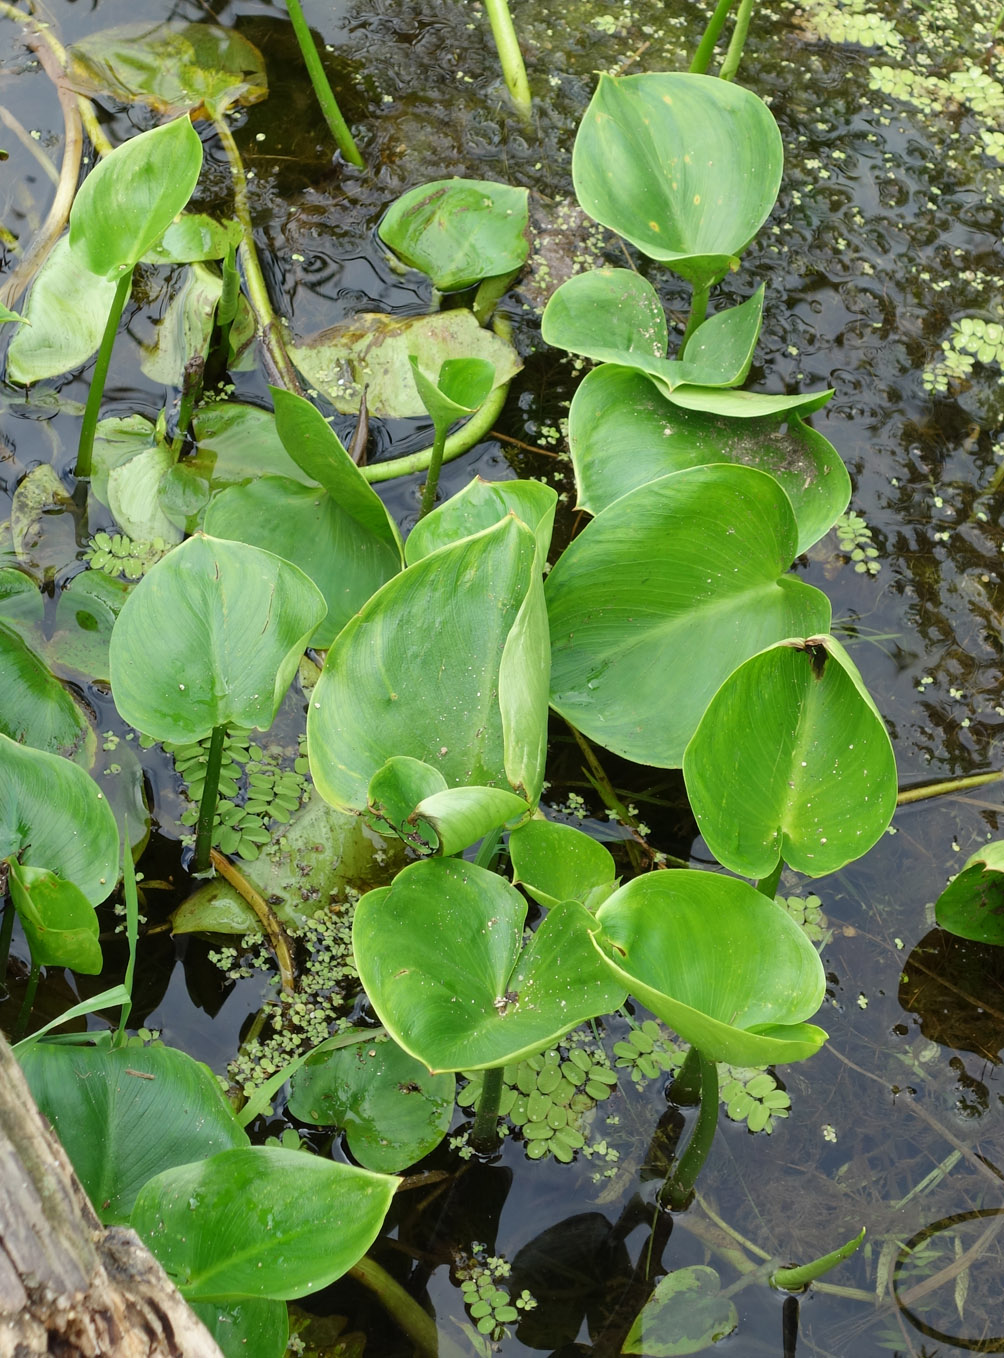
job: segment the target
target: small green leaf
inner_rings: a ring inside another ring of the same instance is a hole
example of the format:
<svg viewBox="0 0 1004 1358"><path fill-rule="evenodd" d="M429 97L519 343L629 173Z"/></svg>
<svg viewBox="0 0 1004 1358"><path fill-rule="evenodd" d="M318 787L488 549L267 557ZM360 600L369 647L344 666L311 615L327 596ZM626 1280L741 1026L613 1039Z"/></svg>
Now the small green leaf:
<svg viewBox="0 0 1004 1358"><path fill-rule="evenodd" d="M70 211L70 247L78 262L95 274L110 278L131 269L161 237L188 202L197 183L202 163L202 144L188 117L184 116L129 139L96 165L79 189Z"/></svg>
<svg viewBox="0 0 1004 1358"><path fill-rule="evenodd" d="M738 1314L732 1301L720 1295L720 1278L715 1270L702 1264L673 1270L659 1280L650 1298L634 1321L621 1351L625 1355L645 1354L649 1358L672 1358L701 1352L733 1332L738 1325Z"/></svg>
<svg viewBox="0 0 1004 1358"><path fill-rule="evenodd" d="M523 885L538 904L549 907L565 900L575 900L586 905L596 904L596 893L610 894L617 876L614 861L608 850L599 842L572 826L536 819L510 832L509 851L516 883Z"/></svg>
<svg viewBox="0 0 1004 1358"><path fill-rule="evenodd" d="M438 433L443 433L456 421L472 414L481 406L493 388L495 369L492 363L480 358L458 358L445 360L440 367L437 378L433 380L423 373L416 354L408 354L417 391Z"/></svg>
<svg viewBox="0 0 1004 1358"><path fill-rule="evenodd" d="M407 264L428 274L436 288L445 293L466 288L486 278L508 274L522 267L528 253L528 190L489 181L455 179L430 182L406 192L389 208L379 227L380 238Z"/></svg>
<svg viewBox="0 0 1004 1358"><path fill-rule="evenodd" d="M71 251L68 237L63 236L55 245L35 277L25 307L27 325L20 327L11 340L7 355L7 380L13 384L28 386L80 367L97 351L115 291L115 282L81 267L78 256Z"/></svg>
<svg viewBox="0 0 1004 1358"><path fill-rule="evenodd" d="M970 857L959 874L946 887L937 900L935 910L938 925L952 934L978 942L1004 945L1004 841L995 841L984 846Z"/></svg>
<svg viewBox="0 0 1004 1358"><path fill-rule="evenodd" d="M73 883L62 879L48 869L23 866L14 859L7 859L11 897L21 920L34 966L67 967L86 975L97 975L102 969L102 954L98 939L99 929L94 907Z"/></svg>

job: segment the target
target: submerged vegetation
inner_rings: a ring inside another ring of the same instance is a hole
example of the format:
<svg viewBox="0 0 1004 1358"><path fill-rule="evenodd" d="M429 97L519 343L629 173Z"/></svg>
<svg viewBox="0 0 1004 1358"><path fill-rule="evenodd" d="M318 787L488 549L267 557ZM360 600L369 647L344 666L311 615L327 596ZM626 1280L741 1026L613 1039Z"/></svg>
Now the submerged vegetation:
<svg viewBox="0 0 1004 1358"><path fill-rule="evenodd" d="M22 240L4 295L6 408L77 423L74 453L19 470L0 567L0 775L3 946L30 958L8 1028L37 1102L53 1123L103 1222L134 1227L228 1354L321 1350L296 1302L348 1277L375 1295L407 1345L422 1353L483 1353L507 1344L601 1355L697 1353L740 1328L737 1293L781 1291L784 1352L796 1352L800 1293L810 1286L897 1325L877 1342L909 1345L906 1326L953 1344L927 1295L950 1283L959 1324L969 1324L969 1268L989 1246L964 1235L996 1207L888 1222L869 1186L823 1238L818 1205L848 1190L852 1161L819 1180L766 1250L727 1220L703 1186L717 1150L740 1162L799 1123L799 1098L819 1061L861 1063L827 1047L826 1015L848 983L821 955L840 930L812 886L885 846L900 795L891 736L852 651L863 636L904 656L902 640L851 616L834 624L829 597L802 569L882 588L886 527L851 509L852 475L819 423L834 391L801 381L799 346L775 342L771 259L813 173L825 193L826 166L799 153L784 180L784 139L768 103L736 81L753 5L736 5L718 75L707 74L731 4L721 0L675 70L601 74L578 121L567 195L545 221L526 186L450 173L380 199L381 268L419 282L398 313L359 308L309 334L282 315L232 121L270 96L265 59L247 36L213 24L145 23L95 32L67 48L26 10L0 8L65 85L67 129L86 129L97 159L78 187L68 130L66 184L33 242ZM804 42L873 48L870 87L882 97L992 120L1004 106L1002 88L936 5L905 27L861 4L808 4L797 16ZM223 1085L189 1052L129 1030L145 957L162 933L202 940L217 992L266 972L272 990L228 1053ZM576 380L567 411L512 448L557 462L553 477L448 475L505 417L531 348L521 327L540 302L539 341ZM496 1249L500 1156L529 1176L576 1172L592 1197L559 1249L552 1225L507 1259ZM979 845L936 903L941 929L992 949L1003 944L1004 859L999 841ZM930 347L920 386L944 400L1001 351L998 320L961 314ZM288 3L296 40L349 174L378 196L297 4ZM898 1211L941 1189L960 1159L974 1177L998 1171L952 1135L953 1154L888 1195ZM523 138L533 111L502 6L488 10ZM146 317L134 356L162 405L127 401L122 328ZM459 1328L433 1324L423 1294L441 1264L458 1294ZM696 851L643 825L634 798L700 835ZM894 968L913 1004L935 967L920 948ZM61 970L100 979L63 1006L38 1003ZM147 127L112 144L94 112L112 102ZM442 1225L466 1182L483 1185L467 1231ZM959 530L990 523L998 470L962 515ZM821 1279L858 1253L868 1261L869 1289ZM905 1050L897 1058L911 1099L931 1058ZM956 170L975 147L946 132L946 165ZM935 38L955 38L959 64L935 69ZM228 210L212 206L206 180L227 175ZM563 769L580 755L591 808ZM63 385L85 369L87 401L74 405ZM949 772L931 791L956 794L976 784ZM837 1142L838 1103L812 1135Z"/></svg>

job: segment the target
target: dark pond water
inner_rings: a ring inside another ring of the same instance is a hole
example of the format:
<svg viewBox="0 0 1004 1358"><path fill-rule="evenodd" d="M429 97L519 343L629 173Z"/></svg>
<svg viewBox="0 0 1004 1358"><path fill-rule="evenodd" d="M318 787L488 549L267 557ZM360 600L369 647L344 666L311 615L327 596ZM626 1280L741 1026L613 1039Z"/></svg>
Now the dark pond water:
<svg viewBox="0 0 1004 1358"><path fill-rule="evenodd" d="M767 313L750 384L763 390L836 389L813 423L841 451L855 482L851 507L870 529L874 571L859 571L833 533L797 569L831 596L837 625L890 728L904 788L1000 769L1004 721L1001 560L1002 368L996 357L938 375L955 322L1004 318L1004 167L992 154L1004 143L1004 47L992 39L995 3L917 5L765 5L754 21L741 78L770 101L786 146L786 174L776 211L721 297L739 301L763 278ZM819 1019L832 1038L815 1059L780 1072L793 1107L768 1136L724 1118L695 1203L663 1243L662 1270L711 1263L738 1306L740 1329L718 1347L738 1356L794 1352L791 1305L742 1272L767 1258L799 1261L823 1253L867 1226L867 1245L801 1302L798 1354L1004 1352L1001 1248L992 1230L1004 1178L1004 954L937 931L930 904L974 849L1000 834L1001 788L993 784L902 807L888 836L854 867L815 883L784 879L782 893L818 896L827 922L828 999ZM334 161L279 4L144 4L143 15L232 25L265 53L271 96L234 120L252 178L252 206L274 296L302 333L363 310L422 311L429 295L387 266L373 233L385 206L410 185L456 173L530 187L539 230L553 224L570 192L570 144L598 71L681 70L704 21L699 5L539 4L518 15L536 100L532 127L510 115L479 6L404 0L308 7L308 16L370 168L360 173ZM627 1081L591 1124L592 1156L531 1162L514 1139L491 1165L468 1162L456 1176L402 1195L377 1257L433 1308L442 1334L472 1353L456 1267L477 1248L512 1263L511 1291L529 1288L539 1305L496 1343L503 1355L611 1353L608 1323L649 1245L659 1144L692 1115L667 1104L663 1080ZM472 477L544 476L566 494L558 539L574 531L574 489L559 430L578 370L539 341L540 286L525 278L505 303L524 362L494 436L445 471L445 493ZM134 1018L225 1073L269 988L261 973L225 981L202 940L159 931L144 942ZM7 158L0 166L0 228L22 244L45 213L52 190L41 162L58 163L63 125L52 84L0 18L0 87ZM178 844L179 785L170 760L154 751L142 755L156 828L143 860L147 918L154 929L189 891ZM11 397L0 435L0 486L7 497L35 464L71 470L79 418L54 402L25 404ZM610 760L605 770L644 823L650 849L705 861L676 777ZM165 394L141 376L137 355L164 298L130 309L104 413L157 415ZM365 1293L344 1283L314 1302L369 1336L368 1353L392 1358L409 1351ZM566 730L555 725L549 803L608 823ZM139 16L136 4L54 0L50 14L65 43ZM54 591L75 572L93 530L64 513L43 523ZM381 488L404 527L415 521L420 477ZM58 1014L75 996L73 978L46 977L35 1018ZM208 141L203 207L227 200L226 162ZM580 259L597 245L589 233L548 235L547 260ZM377 457L423 445L425 427L377 430ZM100 112L114 141L147 124L145 114L107 103ZM100 732L121 730L107 694L91 690ZM88 371L59 383L62 402L84 402ZM671 311L686 312L684 292L651 269ZM917 1291L907 1314L894 1303L889 1279L898 1256L900 1296ZM241 373L239 394L262 402L264 378ZM426 1167L456 1169L443 1147ZM257 1131L281 1132L279 1113Z"/></svg>

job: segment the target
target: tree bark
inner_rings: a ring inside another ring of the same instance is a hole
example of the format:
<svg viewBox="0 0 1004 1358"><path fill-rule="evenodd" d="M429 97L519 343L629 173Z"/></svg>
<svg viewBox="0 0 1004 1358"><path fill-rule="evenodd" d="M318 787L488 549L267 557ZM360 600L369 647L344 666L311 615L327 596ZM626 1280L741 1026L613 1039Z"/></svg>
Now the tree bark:
<svg viewBox="0 0 1004 1358"><path fill-rule="evenodd" d="M36 1354L70 1358L222 1358L221 1351L136 1234L129 1229L102 1227L57 1139L36 1106L12 1051L0 1034L0 1358L33 1358Z"/></svg>

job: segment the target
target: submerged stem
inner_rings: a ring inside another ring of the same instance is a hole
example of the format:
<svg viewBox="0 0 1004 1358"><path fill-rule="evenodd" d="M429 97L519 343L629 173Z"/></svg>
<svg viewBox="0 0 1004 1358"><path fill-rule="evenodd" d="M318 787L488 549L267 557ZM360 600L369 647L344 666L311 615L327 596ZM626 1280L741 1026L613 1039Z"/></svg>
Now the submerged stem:
<svg viewBox="0 0 1004 1358"><path fill-rule="evenodd" d="M485 5L506 84L518 112L525 119L529 118L531 111L531 96L524 62L513 22L506 0L485 0Z"/></svg>
<svg viewBox="0 0 1004 1358"><path fill-rule="evenodd" d="M129 268L119 278L109 311L93 372L82 424L74 475L79 479L90 478L94 439L100 411L100 407L117 330L131 287L133 269Z"/></svg>
<svg viewBox="0 0 1004 1358"><path fill-rule="evenodd" d="M481 1154L489 1154L498 1148L498 1127L499 1109L503 1084L503 1066L498 1066L485 1071L481 1093L470 1138L470 1143L474 1150Z"/></svg>
<svg viewBox="0 0 1004 1358"><path fill-rule="evenodd" d="M355 143L350 130L340 110L335 96L325 72L299 0L285 0L287 10L311 84L325 120L338 148L346 159L359 168L365 168L365 162Z"/></svg>
<svg viewBox="0 0 1004 1358"><path fill-rule="evenodd" d="M707 72L714 49L726 18L735 0L719 0L707 25L689 69L690 73L703 74Z"/></svg>
<svg viewBox="0 0 1004 1358"><path fill-rule="evenodd" d="M423 1358L462 1358L460 1349L445 1335L439 1336L435 1321L395 1279L367 1254L348 1270L352 1277L375 1293L388 1313L407 1335Z"/></svg>
<svg viewBox="0 0 1004 1358"><path fill-rule="evenodd" d="M669 1210L682 1210L690 1200L697 1179L710 1151L718 1121L718 1075L716 1063L699 1053L698 1058L701 1076L701 1096L700 1107L695 1127L685 1150L674 1169L668 1176L658 1195L660 1205Z"/></svg>
<svg viewBox="0 0 1004 1358"><path fill-rule="evenodd" d="M204 785L198 814L193 872L197 874L206 871L210 864L210 854L224 744L228 724L223 723L213 728L208 755Z"/></svg>
<svg viewBox="0 0 1004 1358"><path fill-rule="evenodd" d="M472 447L488 434L504 405L509 389L509 383L503 383L492 391L480 409L458 430L445 439L442 457L443 463L454 460ZM366 480L372 484L423 471L429 468L433 457L433 447L427 447L412 454L361 467L360 471Z"/></svg>

